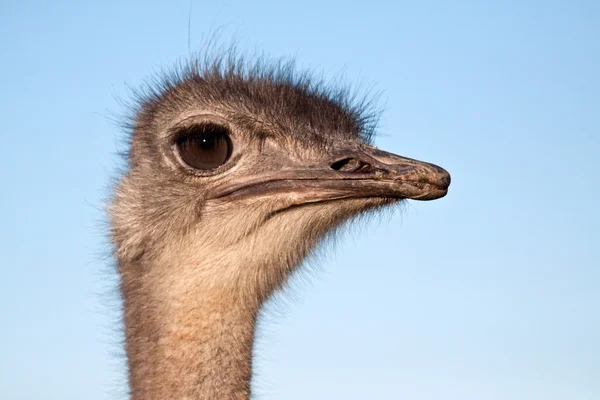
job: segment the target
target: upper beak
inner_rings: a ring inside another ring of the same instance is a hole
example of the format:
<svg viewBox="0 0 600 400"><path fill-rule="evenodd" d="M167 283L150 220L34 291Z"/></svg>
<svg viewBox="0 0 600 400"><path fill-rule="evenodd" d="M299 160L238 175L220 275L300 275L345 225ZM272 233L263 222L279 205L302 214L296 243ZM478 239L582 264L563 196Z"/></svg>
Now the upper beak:
<svg viewBox="0 0 600 400"><path fill-rule="evenodd" d="M433 164L399 156L362 144L340 146L332 150L331 158L315 164L300 165L296 162L286 161L286 165L278 169L226 183L212 190L208 197L215 199L219 198L236 199L263 197L280 193L293 196L298 204L347 198L383 198L431 200L446 196L450 182L450 176L447 171Z"/></svg>

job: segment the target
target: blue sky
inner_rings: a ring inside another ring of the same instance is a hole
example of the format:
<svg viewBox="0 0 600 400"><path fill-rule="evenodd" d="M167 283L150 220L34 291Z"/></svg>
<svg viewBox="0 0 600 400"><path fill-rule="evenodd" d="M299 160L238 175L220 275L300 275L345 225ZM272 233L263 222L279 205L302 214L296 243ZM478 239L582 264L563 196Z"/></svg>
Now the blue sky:
<svg viewBox="0 0 600 400"><path fill-rule="evenodd" d="M191 50L196 51L217 28L225 44L234 36L244 52L259 49L269 55L295 57L301 66L380 91L384 111L376 143L382 149L440 164L452 173L453 182L447 198L433 202L412 202L402 211L349 231L334 252L294 285L293 291L269 309L259 328L254 389L260 399L560 399L600 399L600 260L600 213L596 204L600 191L600 3L593 1L400 2L372 1L367 2L315 1L191 2ZM0 396L4 399L122 399L123 362L119 355L118 328L102 206L118 161L116 154L124 134L113 119L126 111L120 101L148 77L188 56L189 1L102 3L2 1L0 17L0 112L2 145L0 149L0 250L3 255L0 281Z"/></svg>

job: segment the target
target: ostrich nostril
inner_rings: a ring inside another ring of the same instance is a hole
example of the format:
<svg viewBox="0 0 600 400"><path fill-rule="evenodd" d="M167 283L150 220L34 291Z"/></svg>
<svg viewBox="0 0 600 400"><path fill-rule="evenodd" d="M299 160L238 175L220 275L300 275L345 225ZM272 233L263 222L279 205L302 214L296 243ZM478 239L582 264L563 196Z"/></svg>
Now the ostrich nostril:
<svg viewBox="0 0 600 400"><path fill-rule="evenodd" d="M330 168L337 171L348 172L365 172L371 168L371 165L367 163L354 158L345 158L335 162L331 164Z"/></svg>

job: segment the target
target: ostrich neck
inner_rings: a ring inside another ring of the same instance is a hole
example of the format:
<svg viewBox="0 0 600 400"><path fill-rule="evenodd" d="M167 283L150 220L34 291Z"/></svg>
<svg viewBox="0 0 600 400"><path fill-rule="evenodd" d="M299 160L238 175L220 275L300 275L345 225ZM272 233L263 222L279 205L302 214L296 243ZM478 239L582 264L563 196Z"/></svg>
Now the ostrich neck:
<svg viewBox="0 0 600 400"><path fill-rule="evenodd" d="M208 279L197 278L197 271L190 271L190 266L172 265L164 262L158 265L126 264L121 263L120 268L124 306L125 336L129 370L129 381L132 400L233 399L248 399L250 395L252 352L256 319L261 303L243 296L232 287L226 289Z"/></svg>

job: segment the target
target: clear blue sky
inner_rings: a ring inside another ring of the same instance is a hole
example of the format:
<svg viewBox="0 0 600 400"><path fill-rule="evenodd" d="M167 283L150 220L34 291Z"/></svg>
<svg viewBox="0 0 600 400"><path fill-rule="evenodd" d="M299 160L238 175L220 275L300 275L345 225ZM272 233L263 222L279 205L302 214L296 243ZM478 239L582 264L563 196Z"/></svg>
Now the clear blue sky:
<svg viewBox="0 0 600 400"><path fill-rule="evenodd" d="M596 1L395 2L373 0L364 2L322 1L235 1L192 2L191 46L194 51L218 27L224 42L236 36L243 50L261 49L271 56L295 56L300 64L333 77L344 71L347 82L374 86L386 106L376 143L380 148L437 163L452 172L453 183L446 199L427 203L411 202L404 211L349 232L331 257L325 259L261 322L254 387L259 399L503 399L600 399L600 213L597 206L600 189L600 3ZM153 73L188 55L189 1L155 2L36 2L4 0L0 8L0 136L0 254L0 398L17 400L123 399L120 383L124 375L119 349L107 245L102 209L117 162L116 150L123 134L113 119L125 111L118 101Z"/></svg>

